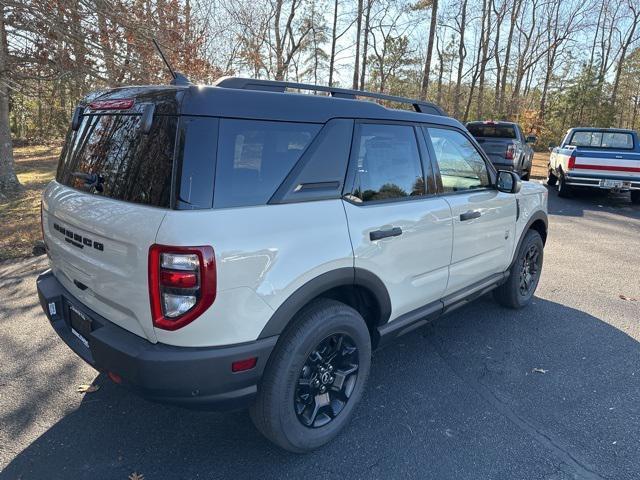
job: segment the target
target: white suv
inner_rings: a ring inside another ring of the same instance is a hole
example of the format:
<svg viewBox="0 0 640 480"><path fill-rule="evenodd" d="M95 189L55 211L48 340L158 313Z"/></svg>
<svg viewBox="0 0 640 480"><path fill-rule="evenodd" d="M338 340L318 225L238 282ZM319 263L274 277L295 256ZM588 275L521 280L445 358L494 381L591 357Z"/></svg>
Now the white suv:
<svg viewBox="0 0 640 480"><path fill-rule="evenodd" d="M531 300L540 276L547 230L546 189L538 184L523 182L513 172L497 171L463 126L430 103L351 90L227 77L211 87L184 85L121 88L92 95L76 108L55 179L43 193L42 226L51 268L36 281L41 303L55 331L79 356L114 380L149 399L194 407L237 408L249 406L254 423L265 436L287 450L303 453L331 440L346 425L365 389L372 349L493 289L498 302L518 309ZM415 112L391 109L374 102L357 100L362 96L411 104ZM329 95L290 94L289 89L312 90Z"/></svg>

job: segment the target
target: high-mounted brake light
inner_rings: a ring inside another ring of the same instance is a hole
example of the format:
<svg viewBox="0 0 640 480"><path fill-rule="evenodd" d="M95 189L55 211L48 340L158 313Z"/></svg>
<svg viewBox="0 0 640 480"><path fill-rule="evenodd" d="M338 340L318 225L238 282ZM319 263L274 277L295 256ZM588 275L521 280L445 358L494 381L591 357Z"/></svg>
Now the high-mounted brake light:
<svg viewBox="0 0 640 480"><path fill-rule="evenodd" d="M176 330L186 325L194 320L213 304L216 296L217 280L215 258L213 248L209 246L189 247L177 247L161 245L151 245L149 252L149 289L152 319L155 327L166 330Z"/></svg>
<svg viewBox="0 0 640 480"><path fill-rule="evenodd" d="M98 100L90 103L89 108L93 110L123 110L130 109L134 104L134 99L113 99L111 100Z"/></svg>

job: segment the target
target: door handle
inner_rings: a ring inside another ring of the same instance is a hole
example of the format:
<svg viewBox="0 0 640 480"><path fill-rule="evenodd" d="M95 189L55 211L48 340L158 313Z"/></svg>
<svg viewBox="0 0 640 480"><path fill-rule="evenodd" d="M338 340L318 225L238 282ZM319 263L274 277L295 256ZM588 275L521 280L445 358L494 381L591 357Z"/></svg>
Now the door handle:
<svg viewBox="0 0 640 480"><path fill-rule="evenodd" d="M371 241L379 240L387 237L391 237L400 236L402 233L402 229L399 227L394 227L390 229L384 230L371 231L369 236Z"/></svg>
<svg viewBox="0 0 640 480"><path fill-rule="evenodd" d="M479 210L471 210L473 211L468 211L464 213L460 214L460 221L465 221L475 219L480 217L481 215L481 211Z"/></svg>

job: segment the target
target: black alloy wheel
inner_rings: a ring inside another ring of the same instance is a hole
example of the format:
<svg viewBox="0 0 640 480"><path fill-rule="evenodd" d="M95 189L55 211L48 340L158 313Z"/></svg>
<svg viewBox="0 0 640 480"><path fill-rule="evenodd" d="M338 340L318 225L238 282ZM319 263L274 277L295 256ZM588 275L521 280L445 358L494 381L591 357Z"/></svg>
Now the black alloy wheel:
<svg viewBox="0 0 640 480"><path fill-rule="evenodd" d="M355 387L358 375L358 350L353 340L349 335L338 333L329 336L320 342L312 351L301 369L294 397L294 405L297 417L304 426L311 428L318 428L326 425L339 415L346 405Z"/></svg>
<svg viewBox="0 0 640 480"><path fill-rule="evenodd" d="M528 297L533 289L534 291L538 283L541 264L540 252L537 244L531 244L523 257L520 272L520 279L519 288L520 294L524 297Z"/></svg>

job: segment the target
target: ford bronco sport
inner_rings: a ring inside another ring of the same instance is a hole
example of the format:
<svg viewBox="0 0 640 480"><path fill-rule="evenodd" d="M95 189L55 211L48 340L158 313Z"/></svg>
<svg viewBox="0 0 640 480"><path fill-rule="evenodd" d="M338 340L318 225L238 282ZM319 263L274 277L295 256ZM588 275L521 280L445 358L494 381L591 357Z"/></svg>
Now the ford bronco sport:
<svg viewBox="0 0 640 480"><path fill-rule="evenodd" d="M497 171L465 128L431 103L358 91L272 81L224 78L212 86L177 85L122 88L90 95L76 108L55 177L42 196L42 228L51 267L36 280L40 302L54 330L75 353L114 381L149 399L192 407L237 408L249 406L255 426L277 445L297 453L312 450L331 440L347 424L365 389L372 349L492 290L498 302L515 309L529 304L540 278L547 230L547 191L542 185L521 181L513 171ZM415 111L387 108L364 97L411 105ZM301 94L304 89L327 95Z"/></svg>

